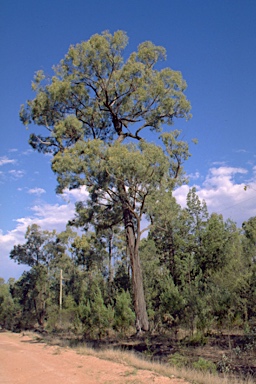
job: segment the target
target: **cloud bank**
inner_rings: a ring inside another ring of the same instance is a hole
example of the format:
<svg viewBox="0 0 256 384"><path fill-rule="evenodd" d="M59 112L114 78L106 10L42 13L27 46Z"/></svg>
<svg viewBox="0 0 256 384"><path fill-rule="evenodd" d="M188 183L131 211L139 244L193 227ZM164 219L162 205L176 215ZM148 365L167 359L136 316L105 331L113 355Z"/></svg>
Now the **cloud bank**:
<svg viewBox="0 0 256 384"><path fill-rule="evenodd" d="M248 177L248 170L243 168L239 168L224 166L210 168L207 175L201 185L195 183L192 185L184 185L176 189L174 193L178 203L183 207L186 205L186 196L192 186L196 187L197 194L201 200L205 200L210 213L215 212L223 215L224 219L228 219L229 218L236 222L238 226L241 226L243 221L247 220L251 217L256 215L256 182L255 167L252 168L253 173L253 177Z"/></svg>

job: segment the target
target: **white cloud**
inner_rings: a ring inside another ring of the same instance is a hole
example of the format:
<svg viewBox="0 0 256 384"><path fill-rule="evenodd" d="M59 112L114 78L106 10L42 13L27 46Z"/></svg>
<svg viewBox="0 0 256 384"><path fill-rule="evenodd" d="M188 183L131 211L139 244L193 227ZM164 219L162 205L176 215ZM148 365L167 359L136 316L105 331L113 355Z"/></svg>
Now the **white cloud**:
<svg viewBox="0 0 256 384"><path fill-rule="evenodd" d="M24 242L24 237L26 230L23 226L18 224L14 230L10 231L5 234L0 230L0 277L2 277L6 280L11 277L18 278L26 268L25 266L14 263L9 257L10 251L12 250L13 246Z"/></svg>
<svg viewBox="0 0 256 384"><path fill-rule="evenodd" d="M0 166L7 164L12 164L16 163L16 160L14 159L9 159L8 157L4 156L5 157L0 157Z"/></svg>
<svg viewBox="0 0 256 384"><path fill-rule="evenodd" d="M233 152L240 153L248 153L248 151L244 149L239 149Z"/></svg>
<svg viewBox="0 0 256 384"><path fill-rule="evenodd" d="M61 195L60 195L66 202L75 201L81 201L85 200L88 196L88 192L85 186L82 186L82 187L75 189L71 190L65 189Z"/></svg>
<svg viewBox="0 0 256 384"><path fill-rule="evenodd" d="M53 205L49 204L45 204L43 205L37 205L32 208L32 210L34 213L34 217L33 221L42 227L42 229L48 229L50 230L55 229L59 231L63 230L69 219L73 217L75 209L73 204L65 204L61 205L57 204Z"/></svg>
<svg viewBox="0 0 256 384"><path fill-rule="evenodd" d="M195 173L192 173L188 175L189 180L195 180L200 178L200 174L197 170Z"/></svg>
<svg viewBox="0 0 256 384"><path fill-rule="evenodd" d="M226 163L223 161L215 161L211 163L213 164L211 165L218 166L226 166Z"/></svg>
<svg viewBox="0 0 256 384"><path fill-rule="evenodd" d="M177 203L180 204L183 209L186 205L186 201L187 195L191 187L192 186L186 185L182 185L175 190L173 194L176 199Z"/></svg>
<svg viewBox="0 0 256 384"><path fill-rule="evenodd" d="M31 188L33 189L29 189L28 192L30 194L34 194L39 196L40 195L44 193L46 193L46 191L42 188Z"/></svg>
<svg viewBox="0 0 256 384"><path fill-rule="evenodd" d="M35 151L33 149L29 149L27 150L22 152L22 156L23 155L27 156L33 154Z"/></svg>
<svg viewBox="0 0 256 384"><path fill-rule="evenodd" d="M192 186L196 187L197 194L201 200L205 200L208 208L209 212L216 212L223 215L225 219L229 218L235 221L240 227L243 221L247 220L251 217L256 215L256 179L255 177L248 182L245 178L249 171L243 168L238 168L223 166L210 168L203 184L202 185L180 186L174 193L178 203L184 207L186 204L186 197L189 190ZM242 179L238 181L235 180L238 175ZM245 192L244 186L250 184ZM255 171L255 167L253 167L252 171Z"/></svg>
<svg viewBox="0 0 256 384"><path fill-rule="evenodd" d="M10 170L8 173L13 177L16 179L22 178L24 176L26 172L22 170L16 170L12 169L14 170Z"/></svg>

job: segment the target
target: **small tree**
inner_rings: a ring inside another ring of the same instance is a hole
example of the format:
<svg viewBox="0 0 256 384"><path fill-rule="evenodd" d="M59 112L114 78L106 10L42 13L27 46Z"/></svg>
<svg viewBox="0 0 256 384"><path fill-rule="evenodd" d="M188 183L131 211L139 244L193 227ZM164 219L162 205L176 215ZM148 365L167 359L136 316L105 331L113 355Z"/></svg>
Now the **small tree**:
<svg viewBox="0 0 256 384"><path fill-rule="evenodd" d="M129 329L129 327L134 325L135 319L135 315L131 308L132 301L131 298L130 293L127 291L122 290L121 292L117 294L116 299L115 308L114 306L115 314L114 325L115 329L124 333L125 332Z"/></svg>
<svg viewBox="0 0 256 384"><path fill-rule="evenodd" d="M101 291L100 291L99 287L96 286L91 298L85 303L81 303L79 307L80 315L83 324L84 332L89 334L93 337L95 335L100 338L104 336L107 332L112 327L114 319L114 310L110 305L106 306L104 303Z"/></svg>
<svg viewBox="0 0 256 384"><path fill-rule="evenodd" d="M1 327L6 329L13 330L16 328L18 322L18 318L19 306L15 302L11 294L10 289L10 284L4 282L4 279L0 279L0 325Z"/></svg>
<svg viewBox="0 0 256 384"><path fill-rule="evenodd" d="M20 319L20 324L21 328L33 328L37 322L40 327L44 328L47 311L46 309L46 305L48 294L48 284L47 273L46 269L42 266L36 266L31 268L31 270L23 273L21 277L14 285L12 289L12 294L15 299L19 304L22 312Z"/></svg>

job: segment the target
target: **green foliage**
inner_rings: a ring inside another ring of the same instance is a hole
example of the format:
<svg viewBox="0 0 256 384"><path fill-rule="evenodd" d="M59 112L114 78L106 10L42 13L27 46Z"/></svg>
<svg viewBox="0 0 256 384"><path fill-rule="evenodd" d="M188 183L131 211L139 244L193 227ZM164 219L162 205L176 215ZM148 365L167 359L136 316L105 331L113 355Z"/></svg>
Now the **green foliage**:
<svg viewBox="0 0 256 384"><path fill-rule="evenodd" d="M160 302L159 311L162 315L163 319L169 313L175 320L173 325L177 325L178 321L183 309L185 304L184 299L179 291L178 287L174 285L173 279L169 276L163 276L163 277L160 283ZM173 324L168 324L171 325Z"/></svg>
<svg viewBox="0 0 256 384"><path fill-rule="evenodd" d="M53 332L61 328L62 328L60 312L59 306L55 304L51 303L48 307L47 314L47 320L45 328L50 332Z"/></svg>
<svg viewBox="0 0 256 384"><path fill-rule="evenodd" d="M33 86L36 93L35 99L28 101L26 106L22 106L20 116L24 124L33 123L49 127L52 132L52 136L45 138L35 135L31 135L31 144L39 150L56 152L59 147L72 145L82 137L86 139L92 137L111 141L116 134L121 138L129 137L138 139L142 129L146 127L159 131L163 124L172 124L174 117L184 117L189 118L190 105L184 94L186 84L179 72L166 68L159 71L155 69L156 64L165 58L165 49L157 46L150 42L140 44L137 52L132 52L125 63L122 54L129 40L123 31L117 31L112 35L108 32L92 36L89 40L71 47L65 57L55 69L55 74L49 82L42 71L37 72ZM133 132L127 125L135 127ZM138 128L135 123L140 123Z"/></svg>
<svg viewBox="0 0 256 384"><path fill-rule="evenodd" d="M189 361L187 357L177 352L173 353L175 354L170 355L169 360L168 358L168 363L171 365L175 366L179 368L181 368L189 365Z"/></svg>
<svg viewBox="0 0 256 384"><path fill-rule="evenodd" d="M70 293L65 296L64 297L62 308L56 308L56 313L55 313L48 311L55 308L49 308L47 312L49 321L48 319L47 325L49 327L53 322L54 329L58 328L62 330L75 332L79 326L79 320L78 322L79 312L78 307L72 295Z"/></svg>
<svg viewBox="0 0 256 384"><path fill-rule="evenodd" d="M122 290L121 292L117 294L114 309L115 311L114 326L117 331L121 331L121 333L125 333L132 326L134 326L135 320L135 315L131 308L132 304L131 296L130 295L128 291L126 291Z"/></svg>
<svg viewBox="0 0 256 384"><path fill-rule="evenodd" d="M10 290L10 286L8 283L4 283L4 279L0 284L0 326L5 329L11 330L15 330L16 326L17 326L18 320L19 305L16 304L11 294Z"/></svg>
<svg viewBox="0 0 256 384"><path fill-rule="evenodd" d="M104 245L95 233L87 233L75 237L72 243L71 248L72 253L75 260L76 265L80 266L87 271L90 271L103 268L103 261L105 257L106 259L107 254Z"/></svg>
<svg viewBox="0 0 256 384"><path fill-rule="evenodd" d="M185 338L184 343L188 346L196 347L205 345L207 342L207 338L202 331L197 331L197 332L193 334L188 337Z"/></svg>
<svg viewBox="0 0 256 384"><path fill-rule="evenodd" d="M192 364L193 368L196 368L194 369L199 370L205 372L209 372L213 374L216 373L217 369L216 365L213 362L200 357L197 361Z"/></svg>
<svg viewBox="0 0 256 384"><path fill-rule="evenodd" d="M21 307L22 313L20 320L21 328L33 328L37 323L40 327L44 328L45 321L47 312L46 306L48 295L48 282L47 269L43 266L33 266L29 272L24 272L20 279L15 283L12 289L12 293Z"/></svg>
<svg viewBox="0 0 256 384"><path fill-rule="evenodd" d="M117 291L122 291L122 290L126 291L130 291L131 289L131 280L126 267L123 262L122 264L117 265L117 268L113 281L114 286Z"/></svg>
<svg viewBox="0 0 256 384"><path fill-rule="evenodd" d="M32 225L28 227L25 235L26 243L21 245L15 245L10 254L10 258L19 264L24 264L30 267L34 267L42 265L47 266L50 262L54 253L56 256L64 252L65 248L60 244L59 240L56 236L56 232L42 231L40 227L36 224L32 224Z"/></svg>
<svg viewBox="0 0 256 384"><path fill-rule="evenodd" d="M83 326L84 333L93 337L97 337L101 338L110 330L113 325L114 317L114 309L110 306L105 306L100 289L96 287L93 293L91 298L85 303L80 304L78 309Z"/></svg>

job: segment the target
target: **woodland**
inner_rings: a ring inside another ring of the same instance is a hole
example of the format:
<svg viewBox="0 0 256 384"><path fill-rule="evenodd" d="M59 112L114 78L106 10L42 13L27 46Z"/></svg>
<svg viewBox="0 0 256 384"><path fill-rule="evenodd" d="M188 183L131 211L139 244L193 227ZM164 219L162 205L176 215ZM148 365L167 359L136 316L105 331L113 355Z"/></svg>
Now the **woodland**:
<svg viewBox="0 0 256 384"><path fill-rule="evenodd" d="M0 324L2 328L18 331L31 328L50 333L60 333L76 340L89 340L97 346L111 345L135 350L147 357L178 365L185 365L220 373L237 373L256 375L256 217L251 217L239 228L232 220L224 220L221 214L209 213L205 202L200 200L194 187L189 190L185 209L178 205L173 195L174 188L187 182L183 165L190 155L189 144L181 139L181 132L171 128L177 119L189 119L191 106L185 95L186 83L180 73L162 65L166 55L165 49L148 41L139 45L137 51L128 55L125 49L129 40L123 31L117 31L113 35L106 31L70 48L63 60L54 69L54 76L47 76L41 70L36 73L32 86L36 96L21 107L20 117L25 126L31 124L39 131L30 135L30 144L36 151L51 155L53 171L57 178L57 194L69 189L85 187L88 192L86 199L76 203L76 212L62 232L42 230L36 223L28 227L23 244L15 245L10 253L11 260L29 267L18 280L0 281Z"/></svg>

